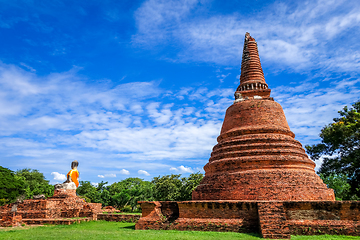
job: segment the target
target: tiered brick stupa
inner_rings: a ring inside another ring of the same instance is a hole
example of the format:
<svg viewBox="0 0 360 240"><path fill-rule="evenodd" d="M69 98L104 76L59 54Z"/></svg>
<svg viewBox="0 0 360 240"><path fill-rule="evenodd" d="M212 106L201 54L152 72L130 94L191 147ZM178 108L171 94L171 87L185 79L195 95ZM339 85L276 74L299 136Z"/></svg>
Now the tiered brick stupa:
<svg viewBox="0 0 360 240"><path fill-rule="evenodd" d="M321 200L335 200L333 190L328 188L314 171L315 163L308 158L300 142L294 139L295 134L290 130L281 105L273 100L270 96L270 90L265 80L261 65L256 40L246 33L245 38L241 68L240 84L236 91L234 104L227 109L220 135L217 139L218 143L214 148L208 163L204 167L206 173L204 178L192 195L192 200Z"/></svg>
<svg viewBox="0 0 360 240"><path fill-rule="evenodd" d="M360 202L352 201L335 201L333 190L328 188L314 172L315 163L310 160L299 142L294 139L294 133L290 130L281 106L270 97L270 91L264 77L258 53L257 44L250 34L246 33L241 69L240 84L235 93L235 102L227 110L217 145L214 148L209 161L204 168L206 173L201 183L193 192L192 201L148 201L140 202L142 210L142 216L136 224L135 229L166 229L208 231L259 232L264 238L279 239L289 239L291 234L300 235L335 234L359 236L360 232Z"/></svg>

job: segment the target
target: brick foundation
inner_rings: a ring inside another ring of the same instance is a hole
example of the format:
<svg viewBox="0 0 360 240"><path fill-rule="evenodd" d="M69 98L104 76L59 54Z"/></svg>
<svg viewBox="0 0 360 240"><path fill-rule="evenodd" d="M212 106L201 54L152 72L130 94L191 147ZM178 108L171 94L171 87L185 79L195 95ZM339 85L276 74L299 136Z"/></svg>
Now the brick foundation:
<svg viewBox="0 0 360 240"><path fill-rule="evenodd" d="M101 203L87 203L82 199L76 196L75 190L66 190L62 189L54 192L54 196L45 200L37 200L29 199L17 204L10 204L0 207L0 222L0 226L13 226L17 222L21 222L21 220L17 220L17 218L22 219L22 223L31 224L51 223L56 222L59 224L67 224L74 221L65 220L68 218L87 218L90 220L97 220L97 214L101 212ZM13 216L13 220L9 220L9 215Z"/></svg>
<svg viewBox="0 0 360 240"><path fill-rule="evenodd" d="M137 222L140 218L141 216L137 214L114 214L108 213L106 214L98 214L97 216L97 220L101 220L117 222Z"/></svg>
<svg viewBox="0 0 360 240"><path fill-rule="evenodd" d="M2 219L0 221L0 226L4 227L8 227L19 226L24 223L21 215L20 216L15 214L15 212L8 212L4 214L3 213Z"/></svg>
<svg viewBox="0 0 360 240"><path fill-rule="evenodd" d="M336 234L360 236L360 202L344 201L199 201L165 202L156 201L154 202L139 202L143 211L142 216L134 227L138 230L154 229L159 230L173 229L180 230L213 231L227 231L249 233L259 233L265 238L285 238L289 239L291 234L296 235Z"/></svg>

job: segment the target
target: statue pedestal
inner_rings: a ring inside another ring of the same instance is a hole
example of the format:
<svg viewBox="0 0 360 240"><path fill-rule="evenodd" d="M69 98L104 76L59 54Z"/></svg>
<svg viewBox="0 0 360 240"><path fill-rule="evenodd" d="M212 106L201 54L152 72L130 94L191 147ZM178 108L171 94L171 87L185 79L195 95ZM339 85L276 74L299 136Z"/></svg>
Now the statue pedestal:
<svg viewBox="0 0 360 240"><path fill-rule="evenodd" d="M54 196L53 194L52 198L56 198L73 197L77 197L76 193L76 189L55 189L54 192Z"/></svg>
<svg viewBox="0 0 360 240"><path fill-rule="evenodd" d="M52 198L56 198L73 197L77 197L76 192L76 186L74 182L70 182L68 183L57 184L53 187L55 187L54 192L54 194Z"/></svg>

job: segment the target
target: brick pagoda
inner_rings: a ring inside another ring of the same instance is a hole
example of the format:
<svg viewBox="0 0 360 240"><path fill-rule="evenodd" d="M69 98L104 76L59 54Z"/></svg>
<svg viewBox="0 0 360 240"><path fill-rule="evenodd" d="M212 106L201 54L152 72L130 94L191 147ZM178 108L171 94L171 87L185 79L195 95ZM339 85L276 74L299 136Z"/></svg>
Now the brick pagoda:
<svg viewBox="0 0 360 240"><path fill-rule="evenodd" d="M245 38L241 68L240 84L236 90L234 104L227 109L220 135L217 139L218 143L214 148L208 163L204 167L206 173L204 178L192 195L193 200L335 200L333 190L328 188L314 171L315 163L309 159L300 143L294 139L295 134L290 130L281 105L273 100L270 96L270 90L265 80L261 65L256 40L246 33Z"/></svg>
<svg viewBox="0 0 360 240"><path fill-rule="evenodd" d="M142 216L135 226L136 229L165 229L211 231L228 231L250 233L258 232L265 238L277 239L282 238L289 239L291 234L304 235L336 234L360 236L360 201L335 201L333 190L328 188L314 172L315 163L310 160L299 142L294 139L294 134L288 126L282 107L269 96L271 91L265 81L258 53L257 44L250 34L246 32L241 69L240 84L236 91L234 104L227 109L224 121L217 144L214 148L209 161L204 168L206 173L204 178L200 184L193 192L192 201L162 201L140 202L142 210Z"/></svg>

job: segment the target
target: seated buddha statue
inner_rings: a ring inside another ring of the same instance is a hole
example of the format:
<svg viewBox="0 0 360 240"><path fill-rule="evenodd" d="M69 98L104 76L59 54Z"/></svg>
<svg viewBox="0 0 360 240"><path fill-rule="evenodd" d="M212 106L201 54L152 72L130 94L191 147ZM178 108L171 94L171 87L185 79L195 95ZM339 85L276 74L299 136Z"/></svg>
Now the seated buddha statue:
<svg viewBox="0 0 360 240"><path fill-rule="evenodd" d="M67 179L64 183L55 185L55 189L76 189L79 185L78 179L79 177L79 173L77 169L78 165L78 160L77 162L76 160L71 163L71 169L68 173L67 175Z"/></svg>
<svg viewBox="0 0 360 240"><path fill-rule="evenodd" d="M78 165L78 161L76 160L75 160L71 163L71 167L72 169L68 172L67 176L67 180L63 183L71 183L71 182L75 183L76 187L80 186L79 185L78 179L79 177L79 173L77 169Z"/></svg>

